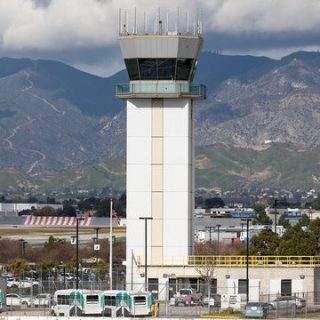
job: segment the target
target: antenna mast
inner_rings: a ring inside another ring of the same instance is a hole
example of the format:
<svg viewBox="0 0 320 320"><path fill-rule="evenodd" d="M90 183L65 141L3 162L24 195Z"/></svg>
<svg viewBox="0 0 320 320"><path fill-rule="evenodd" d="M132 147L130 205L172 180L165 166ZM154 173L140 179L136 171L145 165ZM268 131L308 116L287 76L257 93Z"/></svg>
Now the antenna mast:
<svg viewBox="0 0 320 320"><path fill-rule="evenodd" d="M120 35L122 32L122 28L121 13L121 8L119 8L119 12L118 23L119 25L118 26L119 30L118 31Z"/></svg>
<svg viewBox="0 0 320 320"><path fill-rule="evenodd" d="M137 21L136 17L137 19L136 6L134 9L134 29L133 33L136 34L137 34Z"/></svg>

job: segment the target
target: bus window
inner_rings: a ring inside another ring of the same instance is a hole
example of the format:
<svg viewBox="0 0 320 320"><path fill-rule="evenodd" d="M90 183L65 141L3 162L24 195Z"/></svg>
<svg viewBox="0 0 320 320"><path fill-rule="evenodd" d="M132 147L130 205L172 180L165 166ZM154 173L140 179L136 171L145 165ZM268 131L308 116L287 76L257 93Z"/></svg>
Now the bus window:
<svg viewBox="0 0 320 320"><path fill-rule="evenodd" d="M88 295L87 294L86 299L87 304L95 304L99 302L99 296L97 295Z"/></svg>
<svg viewBox="0 0 320 320"><path fill-rule="evenodd" d="M144 296L135 296L134 299L134 304L137 305L145 305L146 303L146 297Z"/></svg>
<svg viewBox="0 0 320 320"><path fill-rule="evenodd" d="M105 296L105 305L108 306L116 306L116 297L114 296Z"/></svg>
<svg viewBox="0 0 320 320"><path fill-rule="evenodd" d="M57 304L60 305L69 305L69 295L58 295L57 298Z"/></svg>

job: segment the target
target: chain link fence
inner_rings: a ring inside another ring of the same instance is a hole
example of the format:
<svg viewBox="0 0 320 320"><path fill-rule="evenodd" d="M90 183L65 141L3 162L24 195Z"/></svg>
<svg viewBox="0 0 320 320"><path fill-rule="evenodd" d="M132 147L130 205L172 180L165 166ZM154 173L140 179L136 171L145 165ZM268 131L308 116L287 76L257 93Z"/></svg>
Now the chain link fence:
<svg viewBox="0 0 320 320"><path fill-rule="evenodd" d="M160 309L160 317L166 318L196 318L204 315L225 314L232 315L237 318L245 318L246 294L244 293L232 292L232 294L227 294L231 288L217 288L214 284L210 285L203 283L199 286L193 288L189 298L186 298L187 294L181 290L187 289L186 284L182 283L173 287L169 282L164 285L159 285L149 284L149 288L153 295L156 301L159 301ZM269 294L259 295L257 302L271 306L266 313L267 319L287 318L285 319L300 318L320 318L320 292L301 292L288 297ZM16 294L22 299L27 298L36 299L41 294L51 294L53 297L55 290L76 288L76 279L74 274L69 272L64 274L48 272L37 278L26 280L23 274L15 280L16 282L7 287L6 294ZM110 283L106 272L98 272L90 275L85 272L79 272L80 276L78 280L79 289L100 290L108 290ZM34 317L39 316L46 316L50 315L52 301L46 305L22 304L9 306L5 311L9 315L13 314L18 316L29 315ZM113 290L125 290L125 277L124 273L115 271L113 279ZM176 294L181 292L180 297ZM251 291L255 288L249 288Z"/></svg>

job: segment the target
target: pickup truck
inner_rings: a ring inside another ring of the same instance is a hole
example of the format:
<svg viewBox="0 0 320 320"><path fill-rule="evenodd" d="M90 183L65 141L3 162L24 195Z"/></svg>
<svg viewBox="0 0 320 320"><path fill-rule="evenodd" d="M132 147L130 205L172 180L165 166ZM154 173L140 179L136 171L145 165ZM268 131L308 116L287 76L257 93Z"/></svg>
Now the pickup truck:
<svg viewBox="0 0 320 320"><path fill-rule="evenodd" d="M175 300L175 304L176 306L180 304L189 305L203 305L203 301L202 296L201 294L194 291L194 289L190 288L182 288L184 289L180 289L174 296Z"/></svg>

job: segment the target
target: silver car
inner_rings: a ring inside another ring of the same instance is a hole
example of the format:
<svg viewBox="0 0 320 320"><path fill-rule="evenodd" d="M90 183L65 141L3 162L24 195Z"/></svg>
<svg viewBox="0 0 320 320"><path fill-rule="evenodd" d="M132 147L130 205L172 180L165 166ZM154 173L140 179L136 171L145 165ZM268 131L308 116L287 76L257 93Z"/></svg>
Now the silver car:
<svg viewBox="0 0 320 320"><path fill-rule="evenodd" d="M269 303L274 309L279 310L294 311L296 311L297 307L296 305L296 301L295 297L287 296L282 296L278 297L272 301L269 302Z"/></svg>
<svg viewBox="0 0 320 320"><path fill-rule="evenodd" d="M40 294L32 299L32 306L37 307L50 307L52 304L52 295L47 293L44 293Z"/></svg>

